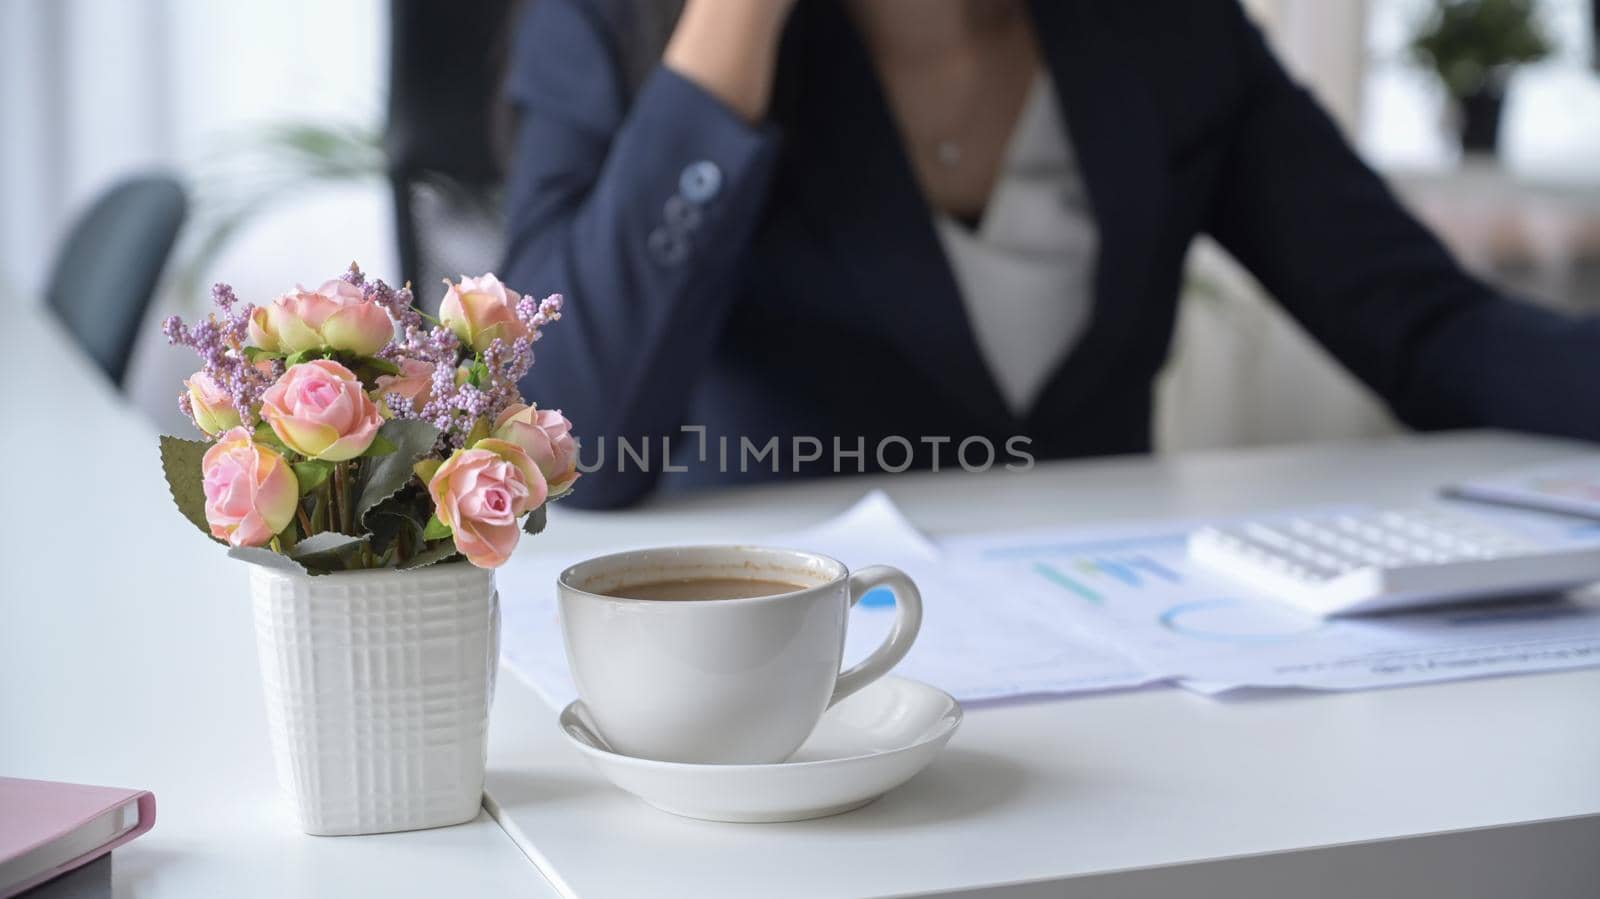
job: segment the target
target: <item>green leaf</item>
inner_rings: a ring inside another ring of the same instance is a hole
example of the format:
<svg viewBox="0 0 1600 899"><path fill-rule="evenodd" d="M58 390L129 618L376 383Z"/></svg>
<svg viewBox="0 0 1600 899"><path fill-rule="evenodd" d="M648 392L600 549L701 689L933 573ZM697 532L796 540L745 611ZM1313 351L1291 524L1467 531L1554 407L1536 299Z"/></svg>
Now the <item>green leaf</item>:
<svg viewBox="0 0 1600 899"><path fill-rule="evenodd" d="M370 530L374 547L381 552L391 553L395 550L400 535L404 533L409 536L408 551L417 552L425 543L422 521L407 510L405 504L389 500L368 513L366 523Z"/></svg>
<svg viewBox="0 0 1600 899"><path fill-rule="evenodd" d="M362 455L366 457L375 457L388 455L396 452L398 448L395 443L384 436L381 432L375 436L372 443Z"/></svg>
<svg viewBox="0 0 1600 899"><path fill-rule="evenodd" d="M334 467L334 463L318 460L309 460L302 462L295 463L291 465L299 484L299 494L303 496L307 495L317 488L328 479Z"/></svg>
<svg viewBox="0 0 1600 899"><path fill-rule="evenodd" d="M547 524L547 513L548 503L544 503L527 515L523 524L523 532L529 535L536 535L542 532Z"/></svg>
<svg viewBox="0 0 1600 899"><path fill-rule="evenodd" d="M346 561L365 544L369 541L370 535L355 536L329 531L325 531L310 536L296 544L289 554L289 558L304 566L306 570L313 574L342 570L346 567Z"/></svg>
<svg viewBox="0 0 1600 899"><path fill-rule="evenodd" d="M441 460L429 458L415 463L413 471L424 485L429 484L443 463Z"/></svg>
<svg viewBox="0 0 1600 899"><path fill-rule="evenodd" d="M338 355L338 360L353 372L369 391L379 391L377 382L380 377L388 375L397 375L401 370L391 361L376 357L360 357L342 353Z"/></svg>
<svg viewBox="0 0 1600 899"><path fill-rule="evenodd" d="M430 517L423 531L424 540L430 541L445 538L453 538L453 530L435 515Z"/></svg>
<svg viewBox="0 0 1600 899"><path fill-rule="evenodd" d="M446 561L457 555L457 550L452 539L446 539L441 542L425 549L406 562L401 568L405 570L411 570Z"/></svg>
<svg viewBox="0 0 1600 899"><path fill-rule="evenodd" d="M379 439L387 441L395 447L394 451L377 457L365 466L365 473L356 486L357 503L355 513L356 521L365 529L365 515L380 503L397 493L407 485L413 476L413 465L432 452L438 437L438 430L427 422L405 419L394 419L384 423L379 430Z"/></svg>
<svg viewBox="0 0 1600 899"><path fill-rule="evenodd" d="M263 547L234 547L229 549L228 555L233 558L274 569L299 573L306 573L306 568L288 556Z"/></svg>
<svg viewBox="0 0 1600 899"><path fill-rule="evenodd" d="M337 354L325 347L315 347L302 350L289 355L285 360L286 367L291 367L311 360L332 358Z"/></svg>
<svg viewBox="0 0 1600 899"><path fill-rule="evenodd" d="M179 511L209 538L220 543L211 533L205 514L205 501L202 467L203 456L212 444L205 441L190 440L164 435L160 439L160 456L170 493Z"/></svg>
<svg viewBox="0 0 1600 899"><path fill-rule="evenodd" d="M259 347L251 346L245 346L242 351L245 358L252 363L267 360L279 360L284 358L283 353L269 351Z"/></svg>
<svg viewBox="0 0 1600 899"><path fill-rule="evenodd" d="M474 423L465 440L463 446L467 448L473 447L477 442L490 436L491 432L490 424L486 418L479 418Z"/></svg>
<svg viewBox="0 0 1600 899"><path fill-rule="evenodd" d="M282 552L292 555L295 547L305 535L300 533L297 519L291 518L290 522L276 535L279 542L279 548Z"/></svg>

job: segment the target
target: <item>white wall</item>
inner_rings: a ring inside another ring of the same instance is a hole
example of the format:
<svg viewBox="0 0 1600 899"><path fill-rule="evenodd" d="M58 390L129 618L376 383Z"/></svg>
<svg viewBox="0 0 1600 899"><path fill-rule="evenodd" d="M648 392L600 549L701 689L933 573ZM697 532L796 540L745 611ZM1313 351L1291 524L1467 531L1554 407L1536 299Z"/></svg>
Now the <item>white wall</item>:
<svg viewBox="0 0 1600 899"><path fill-rule="evenodd" d="M0 118L8 129L0 148L0 268L5 294L27 301L37 298L54 247L72 218L119 176L151 168L169 169L188 179L199 206L215 198L217 175L230 152L267 124L288 121L377 125L381 122L387 66L387 4L379 0L274 0L270 3L212 0L0 0ZM246 299L270 296L298 282L313 282L337 274L355 258L373 273L393 277L397 267L387 189L376 181L298 196L247 228L204 280L229 280ZM192 361L150 339L137 353L130 385L138 401L172 420L177 374L186 374ZM172 309L197 309L196 299L169 293L160 298L145 331Z"/></svg>
<svg viewBox="0 0 1600 899"><path fill-rule="evenodd" d="M1164 451L1360 437L1393 432L1400 428L1381 402L1313 341L1214 242L1199 240L1191 256L1172 356L1158 386L1156 442ZM1432 0L1245 0L1291 72L1325 103L1368 160L1381 168L1445 171L1458 165L1459 150L1445 123L1445 97L1433 78L1408 57L1404 46ZM1543 0L1541 9L1559 46L1551 61L1523 69L1514 79L1502 131L1502 163L1521 176L1567 183L1600 181L1600 78L1585 66L1590 55L1587 0Z"/></svg>
<svg viewBox="0 0 1600 899"><path fill-rule="evenodd" d="M1600 182L1600 76L1589 66L1593 42L1591 0L1540 0L1538 10L1555 47L1547 60L1517 69L1511 81L1502 125L1501 162L1512 171L1526 177L1562 181ZM1361 147L1370 160L1387 169L1440 170L1456 165L1460 150L1444 121L1446 97L1436 78L1410 57L1407 46L1417 23L1426 17L1432 0L1368 0L1370 22L1365 45L1370 74L1365 85L1360 133Z"/></svg>

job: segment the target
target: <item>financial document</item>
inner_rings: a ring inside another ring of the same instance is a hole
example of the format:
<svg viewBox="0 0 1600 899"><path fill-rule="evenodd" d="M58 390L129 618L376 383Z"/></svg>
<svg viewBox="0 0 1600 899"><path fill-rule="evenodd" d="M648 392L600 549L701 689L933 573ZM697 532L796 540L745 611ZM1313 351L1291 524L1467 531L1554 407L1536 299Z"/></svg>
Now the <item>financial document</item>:
<svg viewBox="0 0 1600 899"><path fill-rule="evenodd" d="M843 514L816 527L792 533L763 536L751 542L813 551L834 557L853 570L880 563L900 568L918 585L924 607L923 625L910 652L893 672L938 686L965 703L1019 696L1100 690L1141 685L1155 679L1121 653L1074 634L1070 622L1057 616L1041 617L1033 604L1008 602L1004 586L975 580L946 562L940 549L917 531L884 493L874 491ZM532 555L514 558L496 572L502 603L502 653L514 670L551 704L560 707L578 696L566 665L555 600L555 580L562 569L580 559L554 559ZM844 656L846 666L865 657L885 639L894 619L894 598L886 587L866 594L849 618Z"/></svg>
<svg viewBox="0 0 1600 899"><path fill-rule="evenodd" d="M1201 692L1216 693L1242 687L1366 688L1497 674L1600 665L1600 599L1592 594L1445 607L1416 613L1325 620L1277 603L1269 597L1192 565L1186 557L1186 535L1201 522L1157 522L1140 525L968 537L943 542L947 561L989 582L1008 585L1012 602L1032 605L1034 616L1068 624L1077 635L1126 654L1152 677L1173 679ZM1540 540L1591 544L1600 541L1600 526L1572 519L1513 512L1485 511L1499 525Z"/></svg>
<svg viewBox="0 0 1600 899"><path fill-rule="evenodd" d="M1189 564L1184 539L1200 520L968 536L933 542L914 528L884 493L874 491L842 515L806 530L760 537L753 542L815 551L837 558L853 570L874 564L899 566L919 585L925 609L922 631L895 673L926 681L969 703L1015 697L1091 692L1170 680L1207 695L1247 687L1355 689L1600 664L1600 596L1585 594L1540 600L1477 604L1371 618L1324 620L1302 613ZM542 553L515 557L497 572L503 615L502 652L511 667L552 705L562 706L578 695L567 668L555 600L555 577L578 558L554 558ZM846 666L866 656L885 638L894 618L894 598L885 587L867 594L851 615L845 649ZM1496 523L1543 540L1600 543L1600 524L1560 517L1495 511ZM630 547L595 547L586 556Z"/></svg>

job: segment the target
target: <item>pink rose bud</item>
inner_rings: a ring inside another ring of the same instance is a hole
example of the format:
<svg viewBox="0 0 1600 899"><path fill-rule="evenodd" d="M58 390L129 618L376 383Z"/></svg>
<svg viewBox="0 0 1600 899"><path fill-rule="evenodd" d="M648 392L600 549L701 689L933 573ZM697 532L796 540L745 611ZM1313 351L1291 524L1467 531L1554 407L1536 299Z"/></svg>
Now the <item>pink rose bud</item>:
<svg viewBox="0 0 1600 899"><path fill-rule="evenodd" d="M278 337L269 319L269 306L256 306L251 309L247 327L247 341L248 345L273 353L283 352Z"/></svg>
<svg viewBox="0 0 1600 899"><path fill-rule="evenodd" d="M547 496L547 486L539 470L519 447L504 440L484 439L470 449L456 451L435 473L427 485L440 521L452 528L456 547L472 564L484 568L496 568L507 560L520 539L521 529L517 519L542 505Z"/></svg>
<svg viewBox="0 0 1600 899"><path fill-rule="evenodd" d="M492 272L476 278L463 277L459 285L446 281L447 289L440 306L439 320L454 332L461 342L476 352L485 351L497 337L509 345L518 338L531 336L528 327L516 314L520 295L504 286Z"/></svg>
<svg viewBox="0 0 1600 899"><path fill-rule="evenodd" d="M200 370L184 382L189 394L191 414L195 423L207 435L214 435L240 425L241 419L230 394L209 375Z"/></svg>
<svg viewBox="0 0 1600 899"><path fill-rule="evenodd" d="M331 360L314 360L291 367L262 394L261 416L287 447L310 458L336 462L358 457L371 445L383 420L378 408L364 391L360 380L345 367Z"/></svg>
<svg viewBox="0 0 1600 899"><path fill-rule="evenodd" d="M394 328L386 310L377 302L366 300L361 289L345 281L336 279L325 283L314 292L301 288L278 297L268 306L254 308L248 324L248 336L251 344L267 351L287 354L325 348L361 356L373 356L393 338Z"/></svg>
<svg viewBox="0 0 1600 899"><path fill-rule="evenodd" d="M250 432L241 426L223 433L202 459L203 488L206 499L205 514L213 535L235 547L264 545L287 526L294 516L299 497L298 482L290 466L277 452L253 441Z"/></svg>
<svg viewBox="0 0 1600 899"><path fill-rule="evenodd" d="M578 445L570 433L571 425L559 410L539 410L524 404L513 404L505 409L495 422L493 437L516 444L522 448L538 467L548 483L550 496L560 496L570 489L577 477Z"/></svg>
<svg viewBox="0 0 1600 899"><path fill-rule="evenodd" d="M377 389L373 392L380 401L385 400L391 395L399 395L411 402L413 411L419 410L431 400L432 392L432 379L435 368L434 364L416 359L404 359L399 362L400 373L396 375L382 375L376 379Z"/></svg>

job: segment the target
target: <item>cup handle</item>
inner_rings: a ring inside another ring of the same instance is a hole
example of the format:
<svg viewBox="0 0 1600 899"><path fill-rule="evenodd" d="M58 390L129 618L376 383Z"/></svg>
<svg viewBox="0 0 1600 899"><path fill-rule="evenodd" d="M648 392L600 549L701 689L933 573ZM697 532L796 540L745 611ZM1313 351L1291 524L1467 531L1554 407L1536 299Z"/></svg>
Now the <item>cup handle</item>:
<svg viewBox="0 0 1600 899"><path fill-rule="evenodd" d="M903 659L918 634L923 614L920 592L908 576L898 569L882 565L868 567L851 574L848 585L850 608L854 607L866 593L880 586L888 586L895 596L896 620L884 643L864 660L839 675L829 703L830 707L884 675Z"/></svg>

